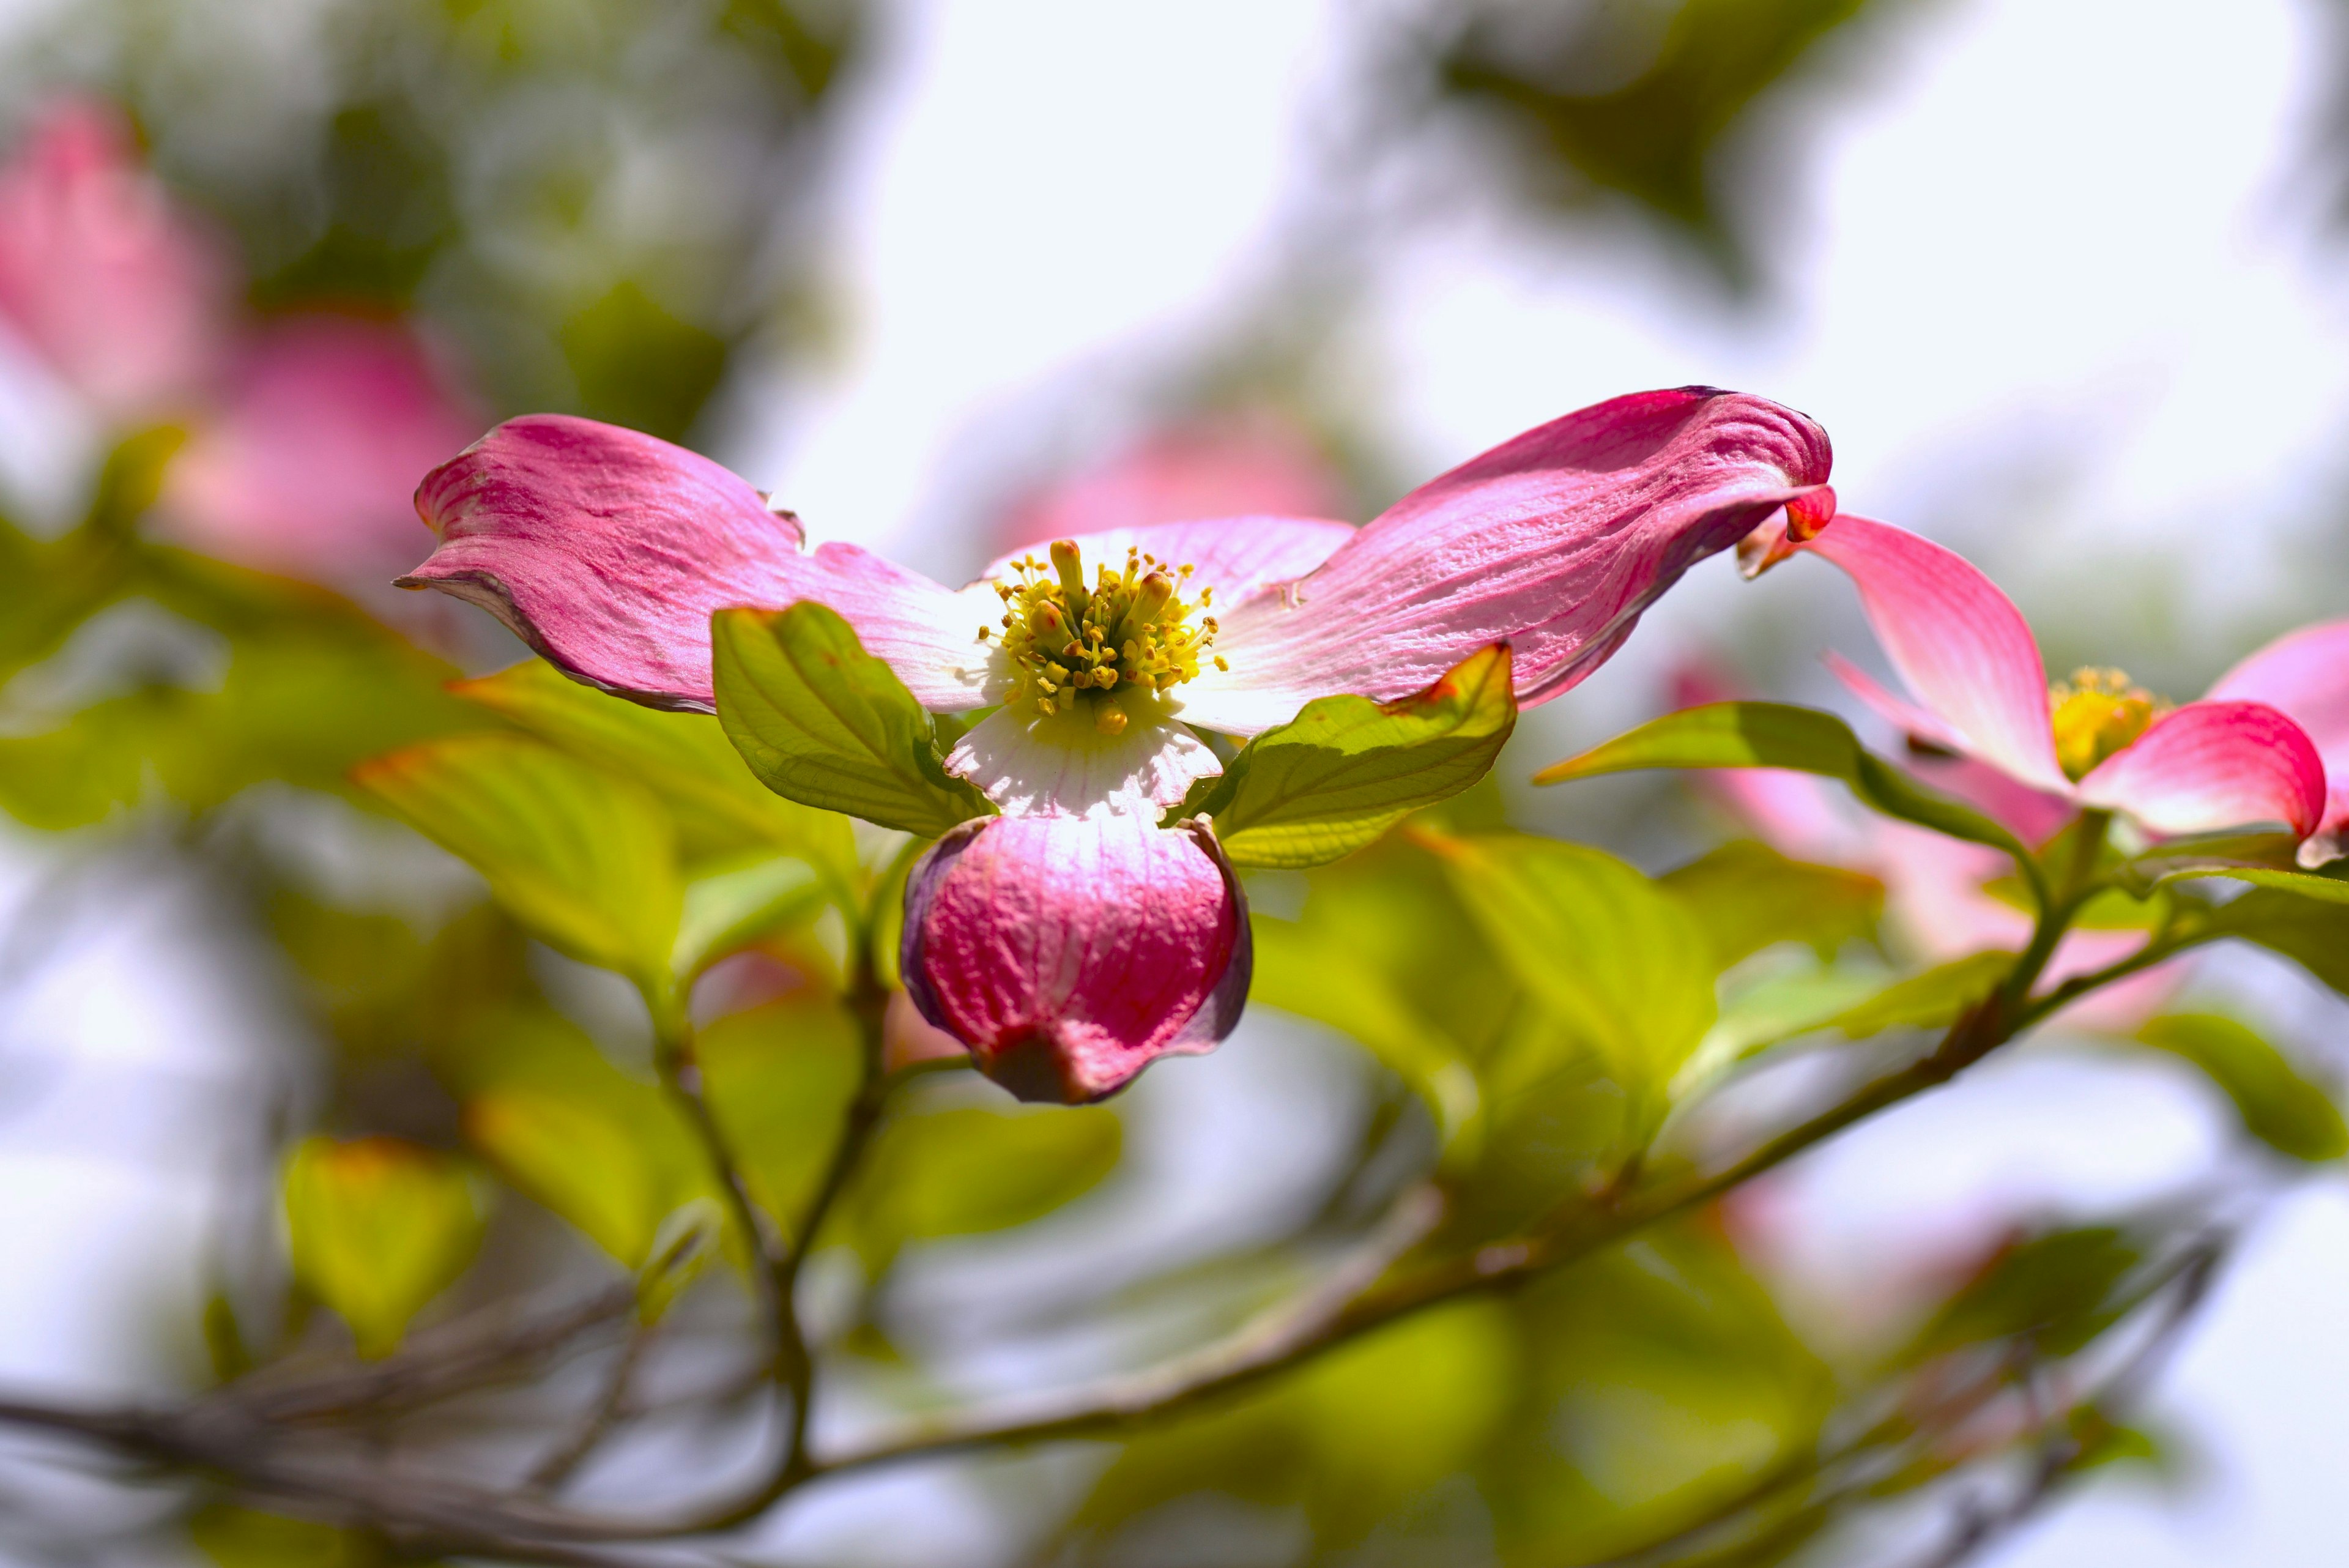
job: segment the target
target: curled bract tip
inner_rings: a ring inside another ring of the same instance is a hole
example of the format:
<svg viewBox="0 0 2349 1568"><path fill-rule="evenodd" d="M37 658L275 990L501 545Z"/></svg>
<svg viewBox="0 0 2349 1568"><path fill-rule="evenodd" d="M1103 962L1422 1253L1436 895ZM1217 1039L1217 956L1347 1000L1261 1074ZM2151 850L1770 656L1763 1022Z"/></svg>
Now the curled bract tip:
<svg viewBox="0 0 2349 1568"><path fill-rule="evenodd" d="M1119 1091L1158 1055L1206 1053L1232 1031L1243 1008L1253 965L1245 893L1212 834L1202 823L1163 828L1142 817L995 817L967 822L939 839L908 879L901 966L907 994L925 1020L963 1043L978 1069L1023 1100L1081 1105Z"/></svg>
<svg viewBox="0 0 2349 1568"><path fill-rule="evenodd" d="M1750 581L1794 554L1803 545L1816 537L1836 516L1837 498L1831 485L1820 483L1798 493L1746 535L1735 547L1740 574Z"/></svg>

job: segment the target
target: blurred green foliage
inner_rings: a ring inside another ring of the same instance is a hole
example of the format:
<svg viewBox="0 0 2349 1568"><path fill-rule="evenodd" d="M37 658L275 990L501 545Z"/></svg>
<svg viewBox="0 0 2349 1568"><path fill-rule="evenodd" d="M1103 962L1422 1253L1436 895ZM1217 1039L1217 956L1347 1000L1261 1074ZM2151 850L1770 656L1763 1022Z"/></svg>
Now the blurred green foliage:
<svg viewBox="0 0 2349 1568"><path fill-rule="evenodd" d="M868 29L858 0L308 0L261 9L229 0L101 0L71 7L18 48L9 97L29 101L67 78L98 88L135 111L164 173L241 242L255 305L268 312L311 305L419 312L455 344L496 409L574 410L676 439L688 435L740 352L787 357L812 345L802 326L820 313L822 259L809 244L823 127Z"/></svg>

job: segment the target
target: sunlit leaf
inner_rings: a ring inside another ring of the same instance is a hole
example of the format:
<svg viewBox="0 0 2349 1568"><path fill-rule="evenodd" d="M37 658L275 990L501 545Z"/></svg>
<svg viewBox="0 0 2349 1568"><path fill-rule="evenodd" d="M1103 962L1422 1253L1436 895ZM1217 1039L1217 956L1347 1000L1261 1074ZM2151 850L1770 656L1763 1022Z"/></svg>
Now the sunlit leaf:
<svg viewBox="0 0 2349 1568"><path fill-rule="evenodd" d="M2220 877L2323 902L2349 905L2349 878L2333 875L2253 866L2194 867L2165 874L2159 879L2160 884Z"/></svg>
<svg viewBox="0 0 2349 1568"><path fill-rule="evenodd" d="M1216 779L1201 781L1174 815L1210 815L1225 852L1239 866L1295 868L1327 864L1370 843L1405 815L1454 794L1483 778L1515 726L1507 645L1496 645L1473 655L1423 692L1383 704L1356 696L1335 696L1309 702L1294 721L1257 736Z"/></svg>
<svg viewBox="0 0 2349 1568"><path fill-rule="evenodd" d="M679 1208L717 1190L699 1145L657 1085L619 1071L574 1024L542 1007L511 1008L484 1014L441 1055L440 1066L462 1103L466 1140L508 1183L574 1225L627 1270L644 1267L664 1220Z"/></svg>
<svg viewBox="0 0 2349 1568"><path fill-rule="evenodd" d="M637 785L572 759L538 742L513 736L471 736L429 743L375 760L354 772L357 782L397 815L479 870L500 902L536 935L575 958L629 976L648 986L664 983L683 905L673 827L658 803Z"/></svg>
<svg viewBox="0 0 2349 1568"><path fill-rule="evenodd" d="M786 1235L799 1221L822 1170L830 1158L861 1076L861 1045L854 1020L830 996L802 993L719 1020L703 1031L697 1045L708 1097L730 1147L737 1151L753 1196Z"/></svg>
<svg viewBox="0 0 2349 1568"><path fill-rule="evenodd" d="M1589 847L1526 836L1494 835L1452 837L1424 834L1477 926L1528 992L1601 1056L1623 1091L1642 1104L1654 1099L1695 1048L1715 1016L1713 941L1682 901L1625 863Z"/></svg>
<svg viewBox="0 0 2349 1568"><path fill-rule="evenodd" d="M2023 856L2024 849L2008 830L1970 807L1928 789L1889 763L1864 750L1845 722L1831 713L1784 704L1748 701L1711 703L1676 711L1537 774L1534 782L1546 784L1640 769L1782 768L1839 779L1862 801L1879 812L1952 836Z"/></svg>
<svg viewBox="0 0 2349 1568"><path fill-rule="evenodd" d="M2349 995L2349 909L2330 900L2306 898L2299 892L2256 887L2203 916L2199 929L2214 936L2241 938L2292 959L2334 991Z"/></svg>
<svg viewBox="0 0 2349 1568"><path fill-rule="evenodd" d="M1823 1026L1839 1028L1847 1037L1857 1039L1895 1028L1940 1029L1951 1025L2002 983L2014 966L2015 954L2001 951L1983 951L1961 957L1887 986L1870 997L1825 1021Z"/></svg>
<svg viewBox="0 0 2349 1568"><path fill-rule="evenodd" d="M293 1273L304 1289L347 1321L361 1355L378 1358L396 1348L413 1317L462 1272L481 1241L483 1220L470 1177L448 1156L398 1140L377 1137L345 1142L316 1137L296 1147L284 1178Z"/></svg>
<svg viewBox="0 0 2349 1568"><path fill-rule="evenodd" d="M671 969L681 981L690 978L713 962L769 932L812 917L824 906L829 891L820 874L809 863L794 857L767 857L723 868L711 869L688 882L684 889L682 913L671 958Z"/></svg>
<svg viewBox="0 0 2349 1568"><path fill-rule="evenodd" d="M532 659L491 676L457 684L454 692L496 711L548 742L647 786L671 807L689 855L723 853L757 846L779 847L802 856L843 884L854 873L854 851L846 819L783 798L759 783L713 716L655 711L571 680L542 659Z"/></svg>
<svg viewBox="0 0 2349 1568"><path fill-rule="evenodd" d="M1682 898L1709 934L1717 966L1726 968L1778 941L1801 941L1828 959L1847 941L1870 940L1884 905L1884 886L1876 878L1859 872L1793 861L1764 844L1749 840L1727 844L1658 879L1661 886Z"/></svg>
<svg viewBox="0 0 2349 1568"><path fill-rule="evenodd" d="M2170 1014L2148 1021L2137 1036L2142 1043L2181 1057L2201 1069L2232 1102L2247 1132L2282 1154L2308 1162L2332 1160L2349 1153L2349 1129L2337 1105L2323 1087L2306 1078L2275 1046L2236 1020L2214 1014Z"/></svg>
<svg viewBox="0 0 2349 1568"><path fill-rule="evenodd" d="M834 612L811 601L775 613L744 609L721 610L712 619L717 701L724 731L763 784L786 798L932 837L969 818L993 810L971 785L946 774L937 756L930 718L885 664L864 651L849 625Z"/></svg>
<svg viewBox="0 0 2349 1568"><path fill-rule="evenodd" d="M1102 1106L1042 1109L961 1106L916 1111L892 1118L877 1136L850 1214L853 1240L872 1267L882 1268L905 1242L996 1231L1027 1223L1078 1198L1100 1183L1116 1164L1122 1148L1122 1125L1114 1110Z"/></svg>

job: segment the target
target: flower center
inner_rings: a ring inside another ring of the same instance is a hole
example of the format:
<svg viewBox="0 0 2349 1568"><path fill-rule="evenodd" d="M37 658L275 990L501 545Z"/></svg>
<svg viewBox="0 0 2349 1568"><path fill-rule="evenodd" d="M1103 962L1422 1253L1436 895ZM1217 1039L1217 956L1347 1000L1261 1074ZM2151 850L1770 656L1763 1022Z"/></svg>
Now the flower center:
<svg viewBox="0 0 2349 1568"><path fill-rule="evenodd" d="M2116 669L2086 667L2075 670L2069 680L2050 687L2054 735L2058 761L2067 777L2076 782L2107 758L2131 744L2169 704L2130 682L2126 673Z"/></svg>
<svg viewBox="0 0 2349 1568"><path fill-rule="evenodd" d="M1050 564L1030 556L1013 563L1019 580L996 583L1005 606L1000 639L1019 683L1010 701L1048 715L1069 712L1081 701L1091 703L1096 726L1112 735L1123 731L1129 720L1124 706L1106 701L1113 692L1164 691L1198 675L1203 656L1223 670L1229 666L1208 652L1218 625L1212 616L1191 617L1211 605L1213 587L1201 587L1193 601L1182 596L1194 566L1168 565L1133 548L1121 574L1101 565L1089 587L1077 545L1064 539L1050 545ZM984 642L997 634L983 626L978 636Z"/></svg>

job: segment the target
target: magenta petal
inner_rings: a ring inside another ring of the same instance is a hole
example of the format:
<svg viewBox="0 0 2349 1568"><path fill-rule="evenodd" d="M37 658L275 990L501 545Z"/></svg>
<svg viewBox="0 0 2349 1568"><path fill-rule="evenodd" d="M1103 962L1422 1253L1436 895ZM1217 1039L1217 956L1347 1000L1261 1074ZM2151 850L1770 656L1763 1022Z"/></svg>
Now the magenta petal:
<svg viewBox="0 0 2349 1568"><path fill-rule="evenodd" d="M574 678L657 707L713 710L709 618L724 607L778 608L813 599L839 612L926 707L952 710L983 704L995 658L977 641L977 630L998 608L992 596L975 611L942 587L854 546L832 544L805 554L796 518L771 511L746 483L706 458L638 432L570 416L533 415L504 422L459 456L426 475L415 506L443 543L401 586L437 588L486 607L544 657Z"/></svg>
<svg viewBox="0 0 2349 1568"><path fill-rule="evenodd" d="M1197 519L1254 516L1317 517L1335 515L1345 507L1345 484L1307 431L1268 411L1237 418L1209 419L1162 429L1108 462L1082 472L1027 498L1005 516L995 536L1003 542L1048 541Z"/></svg>
<svg viewBox="0 0 2349 1568"><path fill-rule="evenodd" d="M147 415L193 391L208 374L221 344L228 274L216 243L171 205L163 188L141 169L128 128L112 108L95 101L67 101L42 116L0 174L0 315L64 379L110 418Z"/></svg>
<svg viewBox="0 0 2349 1568"><path fill-rule="evenodd" d="M1185 592L1211 585L1220 611L1258 587L1302 576L1319 566L1357 533L1351 524L1330 520L1273 515L1242 515L1186 522L1165 523L1062 535L1076 542L1085 561L1123 568L1130 548L1140 550L1171 565L1196 567ZM1010 576L1012 563L1029 554L1042 558L1052 536L1046 535L989 564L981 576L990 578Z"/></svg>
<svg viewBox="0 0 2349 1568"><path fill-rule="evenodd" d="M907 992L925 1018L965 1043L981 1070L1022 1099L1075 1104L1099 1099L1119 1089L1157 1055L1209 1051L1237 1024L1253 962L1245 896L1211 835L1202 828L1160 829L1143 818L998 817L968 823L947 834L925 857L908 882L901 967Z"/></svg>
<svg viewBox="0 0 2349 1568"><path fill-rule="evenodd" d="M162 505L177 537L211 554L325 582L377 581L412 556L420 535L409 497L417 477L481 430L421 345L398 325L345 317L317 315L286 318L258 336L233 370L216 414L202 423L167 471Z"/></svg>
<svg viewBox="0 0 2349 1568"><path fill-rule="evenodd" d="M2303 628L2274 640L2236 665L2211 688L2207 700L2261 701L2293 719L2314 744L2327 772L2331 794L2323 826L2330 833L2349 822L2349 619Z"/></svg>
<svg viewBox="0 0 2349 1568"><path fill-rule="evenodd" d="M2290 718L2261 702L2204 701L2186 705L2161 717L2132 744L2113 755L2081 780L2077 794L2085 804L2124 811L2154 833L2174 836L2281 822L2302 838L2316 831L2324 815L2326 774L2313 742Z"/></svg>
<svg viewBox="0 0 2349 1568"><path fill-rule="evenodd" d="M2046 677L2036 642L2019 610L1995 585L1959 555L1908 531L1845 514L1803 547L1847 571L1858 587L1864 610L1881 646L1912 694L1971 753L2036 787L2067 794L2070 786L2055 757Z"/></svg>
<svg viewBox="0 0 2349 1568"><path fill-rule="evenodd" d="M1424 689L1480 647L1509 641L1521 705L1553 698L1588 674L1629 635L1642 610L1699 559L1733 545L1783 506L1816 509L1831 463L1826 436L1807 418L1757 398L1689 388L1616 399L1535 429L1421 487L1361 530L1316 571L1279 595L1264 593L1224 614L1216 650L1228 658L1229 672L1206 673L1181 691L1187 715L1211 727L1250 732L1287 720L1305 700L1338 692L1391 699Z"/></svg>

